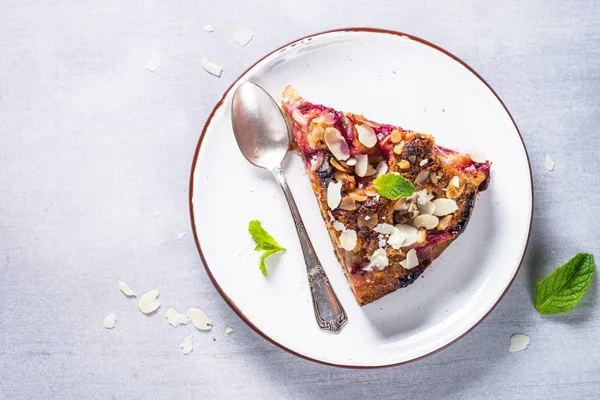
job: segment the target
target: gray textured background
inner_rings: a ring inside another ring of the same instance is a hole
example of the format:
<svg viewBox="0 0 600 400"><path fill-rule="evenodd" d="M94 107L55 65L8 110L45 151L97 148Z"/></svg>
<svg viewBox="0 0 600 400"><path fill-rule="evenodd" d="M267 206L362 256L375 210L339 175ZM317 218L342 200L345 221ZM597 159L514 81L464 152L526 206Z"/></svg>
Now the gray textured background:
<svg viewBox="0 0 600 400"><path fill-rule="evenodd" d="M600 322L597 307L597 279L579 306L566 316L540 317L532 307L532 291L539 278L581 250L598 254L599 182L597 173L600 115L600 20L597 1L494 1L444 2L283 0L258 4L237 0L205 1L60 1L0 0L0 399L101 399L296 398L519 399L598 398L600 389ZM532 161L536 202L533 232L526 260L515 283L492 315L462 341L429 358L409 365L382 370L358 371L333 368L298 359L265 341L239 320L216 292L201 265L190 230L188 211L188 181L191 161L199 133L213 105L233 79L258 58L274 48L303 35L344 26L371 26L406 31L446 48L477 70L501 96L522 132ZM196 350L185 358L178 348L183 336L194 332L191 326L171 329L161 314L147 318L115 288L119 277L141 292L158 286L162 303L183 310L196 304L211 315L216 326L209 334L194 333ZM531 335L531 346L522 353L508 354L508 341L515 331ZM205 73L199 63L204 54L226 68L220 80ZM255 31L254 41L242 49L232 40L233 31L244 26ZM163 63L155 74L143 68L154 50L163 54ZM100 325L107 312L118 314L117 328L109 332ZM558 162L553 173L543 169L546 151ZM210 35L202 30L205 22L212 22L217 30ZM232 335L222 333L226 324L236 328Z"/></svg>

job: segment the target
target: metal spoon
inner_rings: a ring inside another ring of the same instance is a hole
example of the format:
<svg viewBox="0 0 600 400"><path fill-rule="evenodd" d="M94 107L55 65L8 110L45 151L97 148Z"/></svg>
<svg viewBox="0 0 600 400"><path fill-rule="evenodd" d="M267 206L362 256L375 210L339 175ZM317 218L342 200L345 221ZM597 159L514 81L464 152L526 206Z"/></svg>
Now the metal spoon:
<svg viewBox="0 0 600 400"><path fill-rule="evenodd" d="M232 105L232 123L234 132L239 148L246 159L253 165L270 170L282 188L294 220L305 260L316 320L321 329L335 333L339 332L347 320L347 316L334 291L323 269L309 238L290 190L287 184L281 168L281 163L288 151L290 144L289 130L281 110L271 96L259 86L249 81L240 85L234 93Z"/></svg>

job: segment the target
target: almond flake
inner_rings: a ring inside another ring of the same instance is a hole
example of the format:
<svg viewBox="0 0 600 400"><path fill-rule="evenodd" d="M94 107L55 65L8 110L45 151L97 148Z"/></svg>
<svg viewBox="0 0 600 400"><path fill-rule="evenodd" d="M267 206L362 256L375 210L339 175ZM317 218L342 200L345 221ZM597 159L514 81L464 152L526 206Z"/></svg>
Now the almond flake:
<svg viewBox="0 0 600 400"><path fill-rule="evenodd" d="M225 330L225 333L228 334L232 333L235 330L232 327L228 326L227 326Z"/></svg>
<svg viewBox="0 0 600 400"><path fill-rule="evenodd" d="M378 177L382 175L387 173L388 170L388 166L386 162L384 161L380 161L376 169L377 173L376 172L376 177Z"/></svg>
<svg viewBox="0 0 600 400"><path fill-rule="evenodd" d="M358 141L368 148L372 148L377 142L377 137L375 133L372 128L368 125L356 125L355 127L357 131L358 135Z"/></svg>
<svg viewBox="0 0 600 400"><path fill-rule="evenodd" d="M193 345L192 343L193 335L190 335L185 337L180 345L180 347L182 350L184 355L186 355L192 352L193 350Z"/></svg>
<svg viewBox="0 0 600 400"><path fill-rule="evenodd" d="M414 227L418 228L423 227L427 229L428 230L433 229L437 227L439 223L439 219L437 217L430 214L422 214L413 219L413 223Z"/></svg>
<svg viewBox="0 0 600 400"><path fill-rule="evenodd" d="M355 156L356 159L355 172L357 176L362 177L366 176L369 165L368 162L368 156L365 154L359 154Z"/></svg>
<svg viewBox="0 0 600 400"><path fill-rule="evenodd" d="M404 247L409 246L413 244L417 241L418 233L417 229L412 226L404 224L399 224L395 226L398 231L402 240L400 247Z"/></svg>
<svg viewBox="0 0 600 400"><path fill-rule="evenodd" d="M234 38L238 44L242 47L246 45L251 41L253 37L253 33L248 29L241 29L234 33Z"/></svg>
<svg viewBox="0 0 600 400"><path fill-rule="evenodd" d="M305 126L308 124L308 120L306 119L302 113L302 112L297 109L293 109L293 111L291 113L292 119L301 126Z"/></svg>
<svg viewBox="0 0 600 400"><path fill-rule="evenodd" d="M188 324L186 323L190 321L186 315L178 313L173 307L170 307L167 311L165 315L165 316L168 321L173 327L177 327L181 324Z"/></svg>
<svg viewBox="0 0 600 400"><path fill-rule="evenodd" d="M389 265L389 261L387 257L386 250L379 248L373 252L369 260L369 264L362 269L365 270L371 270L374 266L380 270L384 269L385 267Z"/></svg>
<svg viewBox="0 0 600 400"><path fill-rule="evenodd" d="M419 165L422 166L426 165L428 163L428 159L422 159L424 160L420 161Z"/></svg>
<svg viewBox="0 0 600 400"><path fill-rule="evenodd" d="M156 288L145 293L139 298L138 303L138 307L142 313L148 315L153 313L160 307L160 303L156 300L159 295L159 292Z"/></svg>
<svg viewBox="0 0 600 400"><path fill-rule="evenodd" d="M382 234L386 234L388 235L394 232L394 226L386 223L381 223L383 224L378 224L373 230L378 233Z"/></svg>
<svg viewBox="0 0 600 400"><path fill-rule="evenodd" d="M118 286L120 290L125 296L130 297L135 297L136 295L129 285L123 281L119 280L118 282Z"/></svg>
<svg viewBox="0 0 600 400"><path fill-rule="evenodd" d="M435 209L432 215L439 216L444 216L455 212L458 208L456 201L452 199L442 198L438 198L440 199L436 199L431 202L435 205Z"/></svg>
<svg viewBox="0 0 600 400"><path fill-rule="evenodd" d="M155 72L158 68L160 65L162 61L162 56L160 53L154 52L148 61L145 66L146 69L151 72Z"/></svg>
<svg viewBox="0 0 600 400"><path fill-rule="evenodd" d="M115 326L117 318L115 314L114 313L110 313L104 318L103 323L104 328L109 329L113 329Z"/></svg>
<svg viewBox="0 0 600 400"><path fill-rule="evenodd" d="M206 23L204 26L204 30L209 33L214 31L215 30L213 26L209 23Z"/></svg>
<svg viewBox="0 0 600 400"><path fill-rule="evenodd" d="M341 202L342 196L341 197L342 182L336 182L330 181L327 190L327 203L330 209L333 210L337 208Z"/></svg>
<svg viewBox="0 0 600 400"><path fill-rule="evenodd" d="M452 185L456 187L456 188L460 188L460 183L459 178L458 176L454 176L451 180Z"/></svg>
<svg viewBox="0 0 600 400"><path fill-rule="evenodd" d="M519 352L526 349L529 345L530 341L530 339L527 335L519 333L518 333L511 336L509 348L509 352L513 353L514 352Z"/></svg>
<svg viewBox="0 0 600 400"><path fill-rule="evenodd" d="M435 204L429 200L422 205L419 208L420 213L423 214L433 214L435 210Z"/></svg>
<svg viewBox="0 0 600 400"><path fill-rule="evenodd" d="M341 160L347 160L350 156L348 145L345 140L342 136L340 132L336 128L328 127L325 131L324 135L324 139L327 146L330 151L336 159Z"/></svg>
<svg viewBox="0 0 600 400"><path fill-rule="evenodd" d="M555 163L552 159L549 154L546 154L545 161L545 167L548 171L552 171L554 169Z"/></svg>
<svg viewBox="0 0 600 400"><path fill-rule="evenodd" d="M201 61L201 63L204 69L209 73L215 76L220 77L222 73L223 69L222 67L216 64L209 61L208 61L207 57L203 57Z"/></svg>
<svg viewBox="0 0 600 400"><path fill-rule="evenodd" d="M400 264L404 269L411 269L419 265L419 263L417 255L415 249L411 249L407 252L405 260L401 261Z"/></svg>
<svg viewBox="0 0 600 400"><path fill-rule="evenodd" d="M373 168L369 163L367 166L367 170L365 174L365 176L370 176L374 175L377 171L377 169Z"/></svg>
<svg viewBox="0 0 600 400"><path fill-rule="evenodd" d="M349 251L353 250L357 243L357 235L356 231L352 230L344 230L341 234L339 239L341 244L344 249Z"/></svg>
<svg viewBox="0 0 600 400"><path fill-rule="evenodd" d="M423 183L426 182L429 176L429 170L421 170L415 179L414 182L415 185L418 185Z"/></svg>
<svg viewBox="0 0 600 400"><path fill-rule="evenodd" d="M346 160L346 164L349 166L355 166L357 162L355 158L351 157Z"/></svg>
<svg viewBox="0 0 600 400"><path fill-rule="evenodd" d="M343 223L336 221L333 224L333 228L337 231L344 231L346 229Z"/></svg>
<svg viewBox="0 0 600 400"><path fill-rule="evenodd" d="M212 322L210 318L201 310L197 308L190 308L186 314L189 319L192 323L197 329L206 331L210 330L212 326Z"/></svg>

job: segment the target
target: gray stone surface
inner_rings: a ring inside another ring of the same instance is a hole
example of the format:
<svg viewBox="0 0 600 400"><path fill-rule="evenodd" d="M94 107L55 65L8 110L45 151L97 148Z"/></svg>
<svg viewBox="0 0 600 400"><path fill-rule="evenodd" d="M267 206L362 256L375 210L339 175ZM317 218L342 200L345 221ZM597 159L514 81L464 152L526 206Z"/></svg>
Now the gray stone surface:
<svg viewBox="0 0 600 400"><path fill-rule="evenodd" d="M597 306L597 279L579 306L566 316L540 317L532 307L532 291L539 278L581 250L598 254L599 182L597 169L600 141L600 21L597 1L357 1L280 0L276 2L212 1L63 1L1 0L0 5L0 399L192 399L204 398L335 399L386 398L429 399L560 399L599 398L600 383L600 321ZM440 45L467 62L491 84L505 102L521 130L531 158L535 187L535 218L528 254L516 281L496 310L467 337L440 353L410 365L380 370L351 370L332 368L296 358L265 341L239 320L214 289L202 267L191 234L187 202L190 164L199 133L212 107L232 80L260 56L295 38L322 30L348 26L374 26L408 32ZM185 332L168 327L161 314L147 319L115 288L118 277L129 282L140 292L159 286L163 302L182 310L191 305L201 306L214 319L215 329L208 334L195 333L196 350L185 358L178 349ZM532 336L528 350L513 355L507 352L510 335L520 331ZM204 54L226 68L221 79L207 75L199 65ZM255 39L242 49L231 39L234 31L245 26L255 31ZM163 63L155 74L143 68L154 50L163 54ZM105 331L101 319L111 311L119 316L115 330ZM546 151L557 161L553 173L543 169ZM212 22L217 31L209 34L203 31L204 22ZM236 328L232 335L222 333L226 324Z"/></svg>

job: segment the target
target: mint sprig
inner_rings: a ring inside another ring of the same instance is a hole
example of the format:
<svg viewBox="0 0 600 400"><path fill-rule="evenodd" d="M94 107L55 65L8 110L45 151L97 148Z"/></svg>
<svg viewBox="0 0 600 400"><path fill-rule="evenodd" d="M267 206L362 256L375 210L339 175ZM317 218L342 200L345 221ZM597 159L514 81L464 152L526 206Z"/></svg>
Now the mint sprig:
<svg viewBox="0 0 600 400"><path fill-rule="evenodd" d="M391 200L396 200L408 197L412 195L415 189L414 185L408 180L398 174L389 173L378 176L373 182L373 186L379 195L380 195Z"/></svg>
<svg viewBox="0 0 600 400"><path fill-rule="evenodd" d="M286 249L280 246L275 240L261 225L260 221L254 220L249 222L248 231L256 243L255 251L264 251L260 259L259 267L264 276L268 275L265 263L266 258L267 258L273 254L282 251L286 252Z"/></svg>
<svg viewBox="0 0 600 400"><path fill-rule="evenodd" d="M537 284L535 302L534 306L540 314L553 314L563 312L568 312L578 304L584 295L592 280L594 272L594 260L592 254L579 253L565 264L555 270Z"/></svg>

